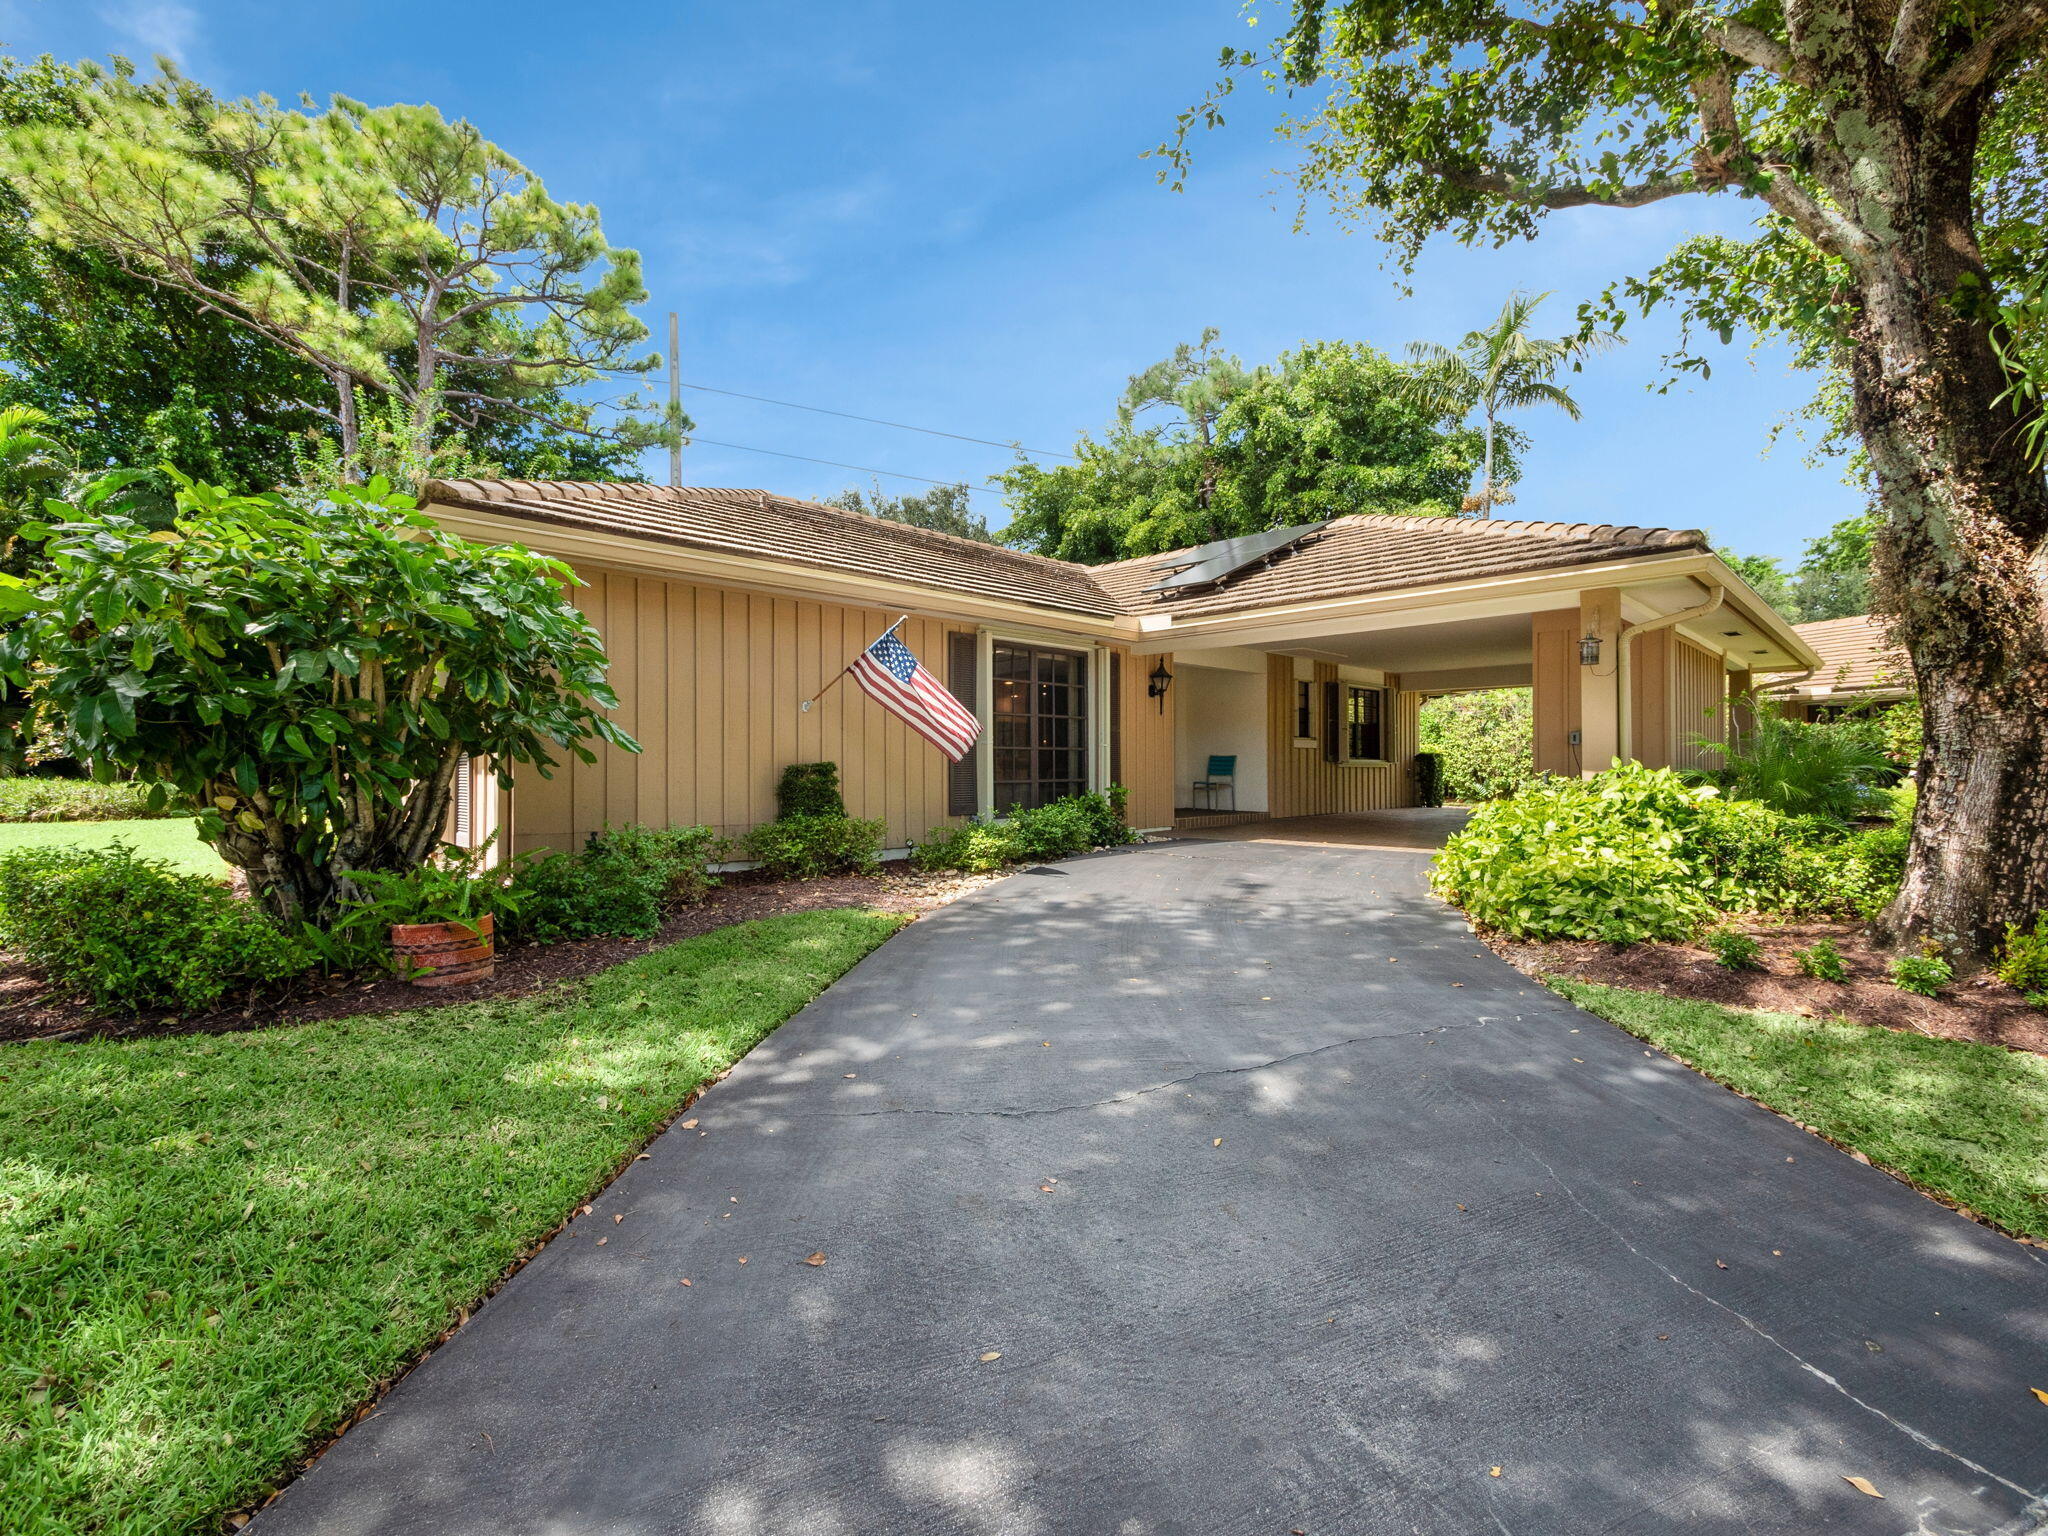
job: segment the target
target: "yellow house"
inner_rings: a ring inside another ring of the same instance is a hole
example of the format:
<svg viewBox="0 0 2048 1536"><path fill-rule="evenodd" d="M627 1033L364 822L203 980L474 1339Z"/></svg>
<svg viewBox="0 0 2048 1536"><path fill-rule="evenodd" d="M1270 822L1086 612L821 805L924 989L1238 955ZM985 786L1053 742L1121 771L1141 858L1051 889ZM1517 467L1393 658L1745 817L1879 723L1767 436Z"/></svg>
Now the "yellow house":
<svg viewBox="0 0 2048 1536"><path fill-rule="evenodd" d="M478 541L522 544L566 561L584 582L575 597L603 633L620 702L615 719L643 748L562 766L551 780L522 769L508 797L477 773L458 813L470 838L497 827L512 850L574 846L607 823L706 824L732 836L774 816L774 783L789 762L835 760L851 813L885 821L889 846L901 847L946 823L1121 782L1134 827L1160 830L1214 816L1302 816L1412 805L1417 707L1426 696L1501 685L1533 688L1536 766L1557 773L1595 773L1620 756L1655 765L1693 763L1696 735L1719 740L1762 676L1817 667L1815 651L1714 554L1701 532L1623 526L1361 515L1100 567L1058 561L754 490L676 489L634 484L448 480L427 487L427 511L451 531ZM901 614L904 641L982 722L976 750L955 765L850 683L808 700Z"/></svg>

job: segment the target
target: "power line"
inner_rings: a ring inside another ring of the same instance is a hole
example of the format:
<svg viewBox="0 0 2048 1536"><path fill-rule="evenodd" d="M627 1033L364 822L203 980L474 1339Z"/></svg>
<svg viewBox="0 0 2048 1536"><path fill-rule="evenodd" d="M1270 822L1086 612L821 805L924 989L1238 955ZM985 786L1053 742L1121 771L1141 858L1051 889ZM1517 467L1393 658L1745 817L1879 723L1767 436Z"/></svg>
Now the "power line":
<svg viewBox="0 0 2048 1536"><path fill-rule="evenodd" d="M1079 462L1075 456L1051 450L1024 449L1017 444L985 439L824 408L749 394L711 386L685 382L683 387L695 390L826 415L983 445L1000 447L1035 456L1063 459L1072 462Z"/></svg>
<svg viewBox="0 0 2048 1536"><path fill-rule="evenodd" d="M690 433L687 442L779 457L869 474L912 480L935 486L949 487L955 485L964 485L971 494L981 495L994 494L964 481L939 480L911 474L756 447L709 439Z"/></svg>

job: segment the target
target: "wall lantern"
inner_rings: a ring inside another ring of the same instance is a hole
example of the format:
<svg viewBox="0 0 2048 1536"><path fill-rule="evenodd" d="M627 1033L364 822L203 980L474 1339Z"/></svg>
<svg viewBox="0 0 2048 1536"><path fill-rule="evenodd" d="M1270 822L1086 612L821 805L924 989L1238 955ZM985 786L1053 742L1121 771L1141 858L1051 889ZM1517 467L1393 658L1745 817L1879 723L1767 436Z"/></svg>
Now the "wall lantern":
<svg viewBox="0 0 2048 1536"><path fill-rule="evenodd" d="M1163 657L1148 676L1148 696L1159 701L1159 712L1163 716L1165 696L1173 680L1172 674L1168 671Z"/></svg>
<svg viewBox="0 0 2048 1536"><path fill-rule="evenodd" d="M1598 635L1588 634L1581 638L1578 645L1580 665L1587 667L1597 667L1600 661L1602 641Z"/></svg>

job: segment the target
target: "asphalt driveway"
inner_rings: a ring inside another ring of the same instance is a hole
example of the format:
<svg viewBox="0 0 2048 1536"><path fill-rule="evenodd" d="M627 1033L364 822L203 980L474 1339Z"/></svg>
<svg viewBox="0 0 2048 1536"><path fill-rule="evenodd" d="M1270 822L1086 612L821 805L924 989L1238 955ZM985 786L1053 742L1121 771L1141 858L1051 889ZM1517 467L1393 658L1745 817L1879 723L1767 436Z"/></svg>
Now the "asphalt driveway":
<svg viewBox="0 0 2048 1536"><path fill-rule="evenodd" d="M435 1533L1088 1536L1248 1533L2008 1533L2048 1530L2048 1405L2048 1257L1979 1228L1571 1008L1482 951L1455 916L1423 895L1423 853L1183 841L1029 871L915 924L770 1038L458 1334L254 1523L258 1536Z"/></svg>

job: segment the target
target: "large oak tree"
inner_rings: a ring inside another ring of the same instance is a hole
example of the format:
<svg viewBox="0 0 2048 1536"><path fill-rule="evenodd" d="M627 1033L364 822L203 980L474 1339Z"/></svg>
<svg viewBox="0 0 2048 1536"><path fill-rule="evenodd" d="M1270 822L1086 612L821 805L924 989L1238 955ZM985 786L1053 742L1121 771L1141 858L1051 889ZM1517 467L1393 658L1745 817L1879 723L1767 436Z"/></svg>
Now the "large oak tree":
<svg viewBox="0 0 2048 1536"><path fill-rule="evenodd" d="M1931 939L1981 953L2007 924L2048 908L2048 503L2039 460L2041 390L2027 360L2041 355L2042 55L2048 0L1678 0L1647 5L1549 0L1295 0L1270 53L1226 49L1224 85L1186 116L1168 152L1184 168L1188 129L1221 122L1220 99L1244 70L1312 101L1283 131L1304 147L1298 177L1305 196L1370 219L1410 263L1433 234L1492 244L1535 236L1549 213L1580 208L1634 209L1697 193L1754 199L1762 215L1754 239L1695 239L1624 291L1639 303L1678 302L1691 322L1795 337L1811 360L1839 371L1879 504L1876 599L1911 657L1926 718L1921 797L1904 884L1882 923L1893 941Z"/></svg>

